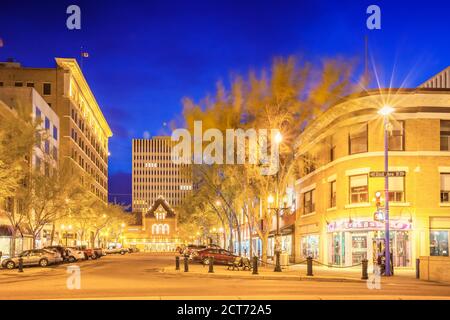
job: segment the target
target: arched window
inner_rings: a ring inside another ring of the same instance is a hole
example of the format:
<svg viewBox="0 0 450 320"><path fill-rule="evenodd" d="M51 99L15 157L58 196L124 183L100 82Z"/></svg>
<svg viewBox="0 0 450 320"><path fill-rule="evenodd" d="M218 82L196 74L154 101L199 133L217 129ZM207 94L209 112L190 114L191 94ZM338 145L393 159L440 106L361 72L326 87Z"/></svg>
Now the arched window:
<svg viewBox="0 0 450 320"><path fill-rule="evenodd" d="M163 226L164 225L160 224L158 226L158 234L163 234Z"/></svg>
<svg viewBox="0 0 450 320"><path fill-rule="evenodd" d="M164 224L163 229L163 234L169 234L169 225L168 224Z"/></svg>
<svg viewBox="0 0 450 320"><path fill-rule="evenodd" d="M154 224L152 226L152 234L158 234L158 225Z"/></svg>

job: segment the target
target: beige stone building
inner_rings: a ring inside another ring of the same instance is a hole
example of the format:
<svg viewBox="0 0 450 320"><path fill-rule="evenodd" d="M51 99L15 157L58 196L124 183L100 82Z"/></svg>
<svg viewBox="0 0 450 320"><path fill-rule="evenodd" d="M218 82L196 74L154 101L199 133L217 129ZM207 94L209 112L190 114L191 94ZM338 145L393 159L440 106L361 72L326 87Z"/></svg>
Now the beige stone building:
<svg viewBox="0 0 450 320"><path fill-rule="evenodd" d="M430 255L449 256L448 240L450 231L450 89L420 88L397 90L374 90L349 99L345 99L330 108L310 124L297 139L297 157L304 171L295 184L298 208L296 213L294 255L297 262L309 255L322 262L342 266L348 266L360 263L365 258L372 261L384 245L384 222L376 219L376 192L381 192L384 203L384 178L371 177L371 172L384 171L384 134L383 117L376 112L386 104L396 109L390 116L389 171L403 172L404 176L389 178L390 217L390 239L395 267L414 267L416 257Z"/></svg>
<svg viewBox="0 0 450 320"><path fill-rule="evenodd" d="M11 62L0 63L0 87L33 88L58 115L60 123L60 144L59 161L70 160L80 171L80 179L84 183L89 183L91 191L107 203L108 195L108 140L113 134L76 60L74 59L56 58L56 68L34 68L22 67L19 63ZM86 182L85 176L92 177Z"/></svg>
<svg viewBox="0 0 450 320"><path fill-rule="evenodd" d="M133 212L147 212L153 205L157 199L161 196L168 202L171 207L176 208L180 206L188 193L192 191L192 182L187 165L177 164L173 163L171 159L171 151L174 144L168 136L158 136L151 139L132 139L132 206Z"/></svg>

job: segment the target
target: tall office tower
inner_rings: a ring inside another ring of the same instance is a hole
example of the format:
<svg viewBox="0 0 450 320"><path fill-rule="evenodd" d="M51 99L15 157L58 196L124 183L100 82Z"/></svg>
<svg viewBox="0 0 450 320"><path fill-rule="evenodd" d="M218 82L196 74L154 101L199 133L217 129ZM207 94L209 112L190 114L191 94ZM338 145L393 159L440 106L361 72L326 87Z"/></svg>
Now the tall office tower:
<svg viewBox="0 0 450 320"><path fill-rule="evenodd" d="M108 139L112 136L112 132L76 60L63 58L56 58L56 68L26 68L15 62L0 62L0 87L25 87L34 88L52 110L58 115L60 124L60 143L59 162L68 161L72 163L75 170L79 170L78 175L84 184L88 184L92 192L100 199L107 202L108 196Z"/></svg>
<svg viewBox="0 0 450 320"><path fill-rule="evenodd" d="M190 166L186 165L176 164L171 161L171 151L174 144L168 136L158 136L151 139L133 139L132 144L132 206L133 212L146 212L151 208L157 199L161 196L167 201L170 206L175 208L180 207L187 194L192 190L192 180L190 171Z"/></svg>

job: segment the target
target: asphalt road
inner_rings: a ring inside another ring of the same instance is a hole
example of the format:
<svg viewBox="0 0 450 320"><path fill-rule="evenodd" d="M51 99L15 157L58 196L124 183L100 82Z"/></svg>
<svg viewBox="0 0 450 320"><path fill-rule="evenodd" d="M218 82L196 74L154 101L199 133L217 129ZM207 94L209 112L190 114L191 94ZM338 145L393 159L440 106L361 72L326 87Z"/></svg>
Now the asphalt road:
<svg viewBox="0 0 450 320"><path fill-rule="evenodd" d="M80 289L69 289L67 285L68 274L67 267L75 265L61 265L43 270L39 268L26 268L24 273L20 274L15 270L0 270L0 299L234 299L416 299L450 299L450 286L442 284L417 280L413 278L395 277L388 279L382 278L381 289L369 289L365 283L310 281L223 279L186 277L181 274L161 274L160 269L174 263L174 256L158 256L139 253L123 256L117 255L107 256L95 261L85 261L77 264L80 268ZM76 286L76 282L70 282L71 284Z"/></svg>

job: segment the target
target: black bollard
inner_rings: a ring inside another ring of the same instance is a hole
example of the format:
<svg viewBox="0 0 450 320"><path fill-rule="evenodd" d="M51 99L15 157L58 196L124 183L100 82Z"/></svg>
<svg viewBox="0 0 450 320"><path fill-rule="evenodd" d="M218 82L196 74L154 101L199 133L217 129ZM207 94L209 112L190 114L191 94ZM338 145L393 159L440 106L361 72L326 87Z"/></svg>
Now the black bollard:
<svg viewBox="0 0 450 320"><path fill-rule="evenodd" d="M416 259L416 278L419 279L420 279L420 259Z"/></svg>
<svg viewBox="0 0 450 320"><path fill-rule="evenodd" d="M368 261L367 259L363 259L362 262L362 275L361 279L363 280L367 280L368 278Z"/></svg>
<svg viewBox="0 0 450 320"><path fill-rule="evenodd" d="M18 272L21 273L23 272L23 259L21 256L18 261Z"/></svg>
<svg viewBox="0 0 450 320"><path fill-rule="evenodd" d="M307 276L313 276L313 261L312 257L307 257Z"/></svg>
<svg viewBox="0 0 450 320"><path fill-rule="evenodd" d="M209 269L208 273L214 273L214 257L210 257L209 260Z"/></svg>
<svg viewBox="0 0 450 320"><path fill-rule="evenodd" d="M184 272L188 272L189 271L188 262L188 256L185 256L184 259Z"/></svg>
<svg viewBox="0 0 450 320"><path fill-rule="evenodd" d="M259 257L255 256L253 258L253 269L252 274L257 275L258 273L258 258Z"/></svg>
<svg viewBox="0 0 450 320"><path fill-rule="evenodd" d="M177 256L175 258L175 267L176 269L174 270L180 270L180 258L181 257Z"/></svg>

